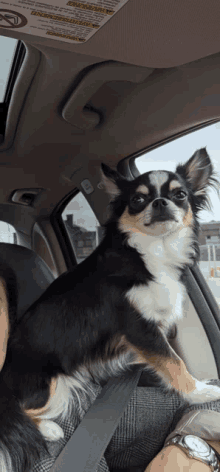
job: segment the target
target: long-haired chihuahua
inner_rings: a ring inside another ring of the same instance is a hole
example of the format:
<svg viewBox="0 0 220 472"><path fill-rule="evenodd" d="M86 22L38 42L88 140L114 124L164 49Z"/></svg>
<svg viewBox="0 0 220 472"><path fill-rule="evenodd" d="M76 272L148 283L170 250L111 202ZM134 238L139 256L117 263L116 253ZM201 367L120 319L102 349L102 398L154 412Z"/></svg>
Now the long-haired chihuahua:
<svg viewBox="0 0 220 472"><path fill-rule="evenodd" d="M182 304L185 294L183 276L186 269L194 264L199 256L198 233L198 211L209 207L208 190L210 186L219 187L209 156L205 148L199 150L183 165L178 165L175 173L166 171L151 171L129 181L106 165L102 164L102 177L105 188L111 199L111 215L105 226L105 237L93 254L71 271L63 274L55 280L43 294L9 330L6 358L0 374L0 472L30 472L35 460L39 458L42 448L47 449L47 441L53 441L63 437L63 431L56 422L57 417L66 418L79 401L82 389L89 393L92 382L102 384L112 376L118 375L135 363L144 364L147 371L154 376L161 388L174 389L190 403L206 402L220 398L220 388L196 379L189 374L184 363L171 347L168 341L170 330L182 316Z"/></svg>

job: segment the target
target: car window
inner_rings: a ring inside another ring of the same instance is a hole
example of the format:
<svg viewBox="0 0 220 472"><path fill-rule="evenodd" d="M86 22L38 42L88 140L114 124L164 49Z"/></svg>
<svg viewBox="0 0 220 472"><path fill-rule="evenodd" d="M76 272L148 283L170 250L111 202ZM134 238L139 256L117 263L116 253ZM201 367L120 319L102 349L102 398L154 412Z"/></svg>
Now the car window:
<svg viewBox="0 0 220 472"><path fill-rule="evenodd" d="M220 130L220 123L215 123L199 130L193 132L148 152L135 159L135 163L140 173L147 172L151 170L166 170L175 171L177 164L183 163L191 157L197 149L206 147L211 159L220 182L220 148L219 144ZM220 307L220 214L219 209L220 201L218 196L214 189L210 189L209 195L212 208L212 212L208 211L201 211L199 220L201 228L199 239L201 254L199 264L201 270Z"/></svg>
<svg viewBox="0 0 220 472"><path fill-rule="evenodd" d="M9 76L15 52L18 42L18 40L11 38L0 36L0 42L1 60L0 81L0 102L3 102L6 92Z"/></svg>
<svg viewBox="0 0 220 472"><path fill-rule="evenodd" d="M4 242L5 243L17 244L17 236L15 228L11 225L5 222L1 221L0 222L0 243Z"/></svg>
<svg viewBox="0 0 220 472"><path fill-rule="evenodd" d="M79 263L86 259L91 254L101 241L103 236L103 231L94 213L83 194L80 191L67 205L62 213L62 218L66 229L70 239L77 262Z"/></svg>

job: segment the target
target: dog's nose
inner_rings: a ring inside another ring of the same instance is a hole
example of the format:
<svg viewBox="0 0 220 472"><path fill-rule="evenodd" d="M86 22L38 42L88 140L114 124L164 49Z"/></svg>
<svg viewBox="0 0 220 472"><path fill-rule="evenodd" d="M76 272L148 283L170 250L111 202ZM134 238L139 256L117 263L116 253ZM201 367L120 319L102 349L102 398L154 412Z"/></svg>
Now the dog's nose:
<svg viewBox="0 0 220 472"><path fill-rule="evenodd" d="M157 198L159 199L154 200L153 205L152 203L153 208L157 208L159 209L168 205L167 201L166 200L162 198Z"/></svg>
<svg viewBox="0 0 220 472"><path fill-rule="evenodd" d="M165 221L168 220L172 220L174 219L172 215L169 210L169 201L163 198L156 198L152 204L152 216L151 221L152 223L157 222Z"/></svg>

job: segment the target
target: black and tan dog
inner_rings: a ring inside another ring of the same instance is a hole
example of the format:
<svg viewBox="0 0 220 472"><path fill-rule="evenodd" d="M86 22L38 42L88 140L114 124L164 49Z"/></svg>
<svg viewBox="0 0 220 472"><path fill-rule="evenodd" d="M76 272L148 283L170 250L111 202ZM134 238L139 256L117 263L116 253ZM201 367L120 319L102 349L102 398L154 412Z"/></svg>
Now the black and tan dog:
<svg viewBox="0 0 220 472"><path fill-rule="evenodd" d="M186 268L191 266L199 257L197 212L208 206L208 190L210 186L219 187L206 149L200 149L183 165L179 165L175 173L164 171L154 171L143 174L131 182L106 166L102 165L103 181L112 201L112 214L106 225L106 234L102 242L92 255L73 270L57 278L40 298L11 329L8 341L6 359L2 356L2 369L0 375L0 458L1 472L29 472L42 447L46 447L46 440L55 440L63 437L63 432L54 420L60 416L66 418L79 400L82 389L88 392L91 382L101 383L114 375L118 375L134 363L145 363L148 371L153 372L162 388L175 389L190 402L204 402L220 398L220 388L197 380L189 374L183 362L170 346L167 337L170 329L182 315L182 303L185 293L182 277ZM6 301L2 295L5 305L2 309L2 317L5 321L4 353L8 336L8 323Z"/></svg>

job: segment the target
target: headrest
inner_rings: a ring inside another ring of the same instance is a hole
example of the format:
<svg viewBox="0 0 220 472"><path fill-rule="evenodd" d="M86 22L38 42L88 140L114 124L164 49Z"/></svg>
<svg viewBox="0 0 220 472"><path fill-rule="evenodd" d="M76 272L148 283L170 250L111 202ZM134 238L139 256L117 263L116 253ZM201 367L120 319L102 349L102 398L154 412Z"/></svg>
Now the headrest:
<svg viewBox="0 0 220 472"><path fill-rule="evenodd" d="M54 280L53 274L44 261L31 250L21 246L5 243L0 243L0 276L4 276L4 268L7 267L12 270L16 279L17 291L17 318L20 318L32 303L34 303ZM6 284L7 282L7 276L6 278Z"/></svg>

